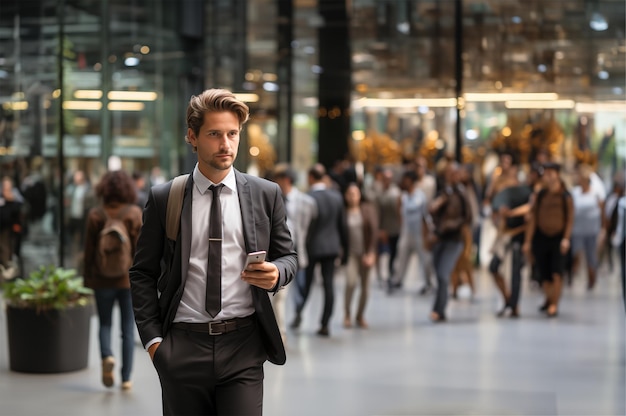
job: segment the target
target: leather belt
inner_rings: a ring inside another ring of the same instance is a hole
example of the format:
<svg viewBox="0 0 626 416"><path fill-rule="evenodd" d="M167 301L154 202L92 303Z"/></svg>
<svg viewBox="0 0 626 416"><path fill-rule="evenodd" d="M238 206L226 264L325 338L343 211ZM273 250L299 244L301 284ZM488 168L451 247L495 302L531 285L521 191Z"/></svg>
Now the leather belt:
<svg viewBox="0 0 626 416"><path fill-rule="evenodd" d="M205 333L212 335L220 335L235 331L252 325L255 321L255 317L254 314L246 317L229 319L230 320L213 321L205 323L198 323L176 322L172 323L172 327L189 331Z"/></svg>

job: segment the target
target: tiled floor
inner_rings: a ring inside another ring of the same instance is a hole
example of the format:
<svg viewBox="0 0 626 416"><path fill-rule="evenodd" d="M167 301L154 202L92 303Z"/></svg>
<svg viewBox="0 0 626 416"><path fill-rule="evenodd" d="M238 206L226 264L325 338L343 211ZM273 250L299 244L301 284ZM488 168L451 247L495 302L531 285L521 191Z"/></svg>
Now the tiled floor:
<svg viewBox="0 0 626 416"><path fill-rule="evenodd" d="M288 334L288 360L285 366L266 365L265 394L265 415L277 415L622 415L626 414L625 314L617 273L602 273L595 291L587 293L582 277L577 277L573 286L564 290L560 316L556 319L547 319L536 310L542 299L540 293L525 283L519 320L495 318L498 300L492 281L484 271L476 275L477 291L474 300L464 299L450 302L447 324L431 324L427 317L433 297L416 295L420 282L414 277L409 277L402 292L389 297L375 282L367 314L371 329L342 329L343 287L341 276L337 276L337 295L330 339L315 336L321 308L321 287L315 286L299 333ZM5 313L0 312L0 415L133 415L161 414L159 381L146 353L137 346L133 392L122 392L119 388L107 389L101 385L95 319L92 326L90 365L84 371L55 375L31 375L8 371Z"/></svg>

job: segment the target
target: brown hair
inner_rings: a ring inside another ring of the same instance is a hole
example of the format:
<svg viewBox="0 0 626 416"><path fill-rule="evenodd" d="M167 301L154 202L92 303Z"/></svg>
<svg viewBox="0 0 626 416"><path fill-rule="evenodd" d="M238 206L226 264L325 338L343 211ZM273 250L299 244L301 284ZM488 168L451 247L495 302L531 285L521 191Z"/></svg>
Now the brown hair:
<svg viewBox="0 0 626 416"><path fill-rule="evenodd" d="M104 174L104 175L96 186L95 191L97 197L101 198L105 205L117 202L117 203L132 204L136 202L137 195L134 183L131 177L124 171L118 170L116 171L110 171Z"/></svg>
<svg viewBox="0 0 626 416"><path fill-rule="evenodd" d="M241 101L230 91L223 89L209 89L196 96L192 96L188 104L186 117L187 123L187 127L197 135L204 122L204 115L208 112L232 112L238 117L240 128L249 120L249 109L247 105ZM190 143L189 137L185 135L185 142ZM193 147L194 154L198 149Z"/></svg>

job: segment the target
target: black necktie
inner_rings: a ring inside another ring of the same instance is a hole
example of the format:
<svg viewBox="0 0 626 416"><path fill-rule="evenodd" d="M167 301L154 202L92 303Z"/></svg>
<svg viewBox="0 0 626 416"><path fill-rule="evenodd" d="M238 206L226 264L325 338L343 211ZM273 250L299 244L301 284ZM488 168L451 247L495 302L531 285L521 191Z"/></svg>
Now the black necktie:
<svg viewBox="0 0 626 416"><path fill-rule="evenodd" d="M222 246L222 218L220 198L220 194L224 186L222 183L218 185L212 185L208 188L213 192L209 224L209 246L207 272L206 295L206 311L214 318L221 310L221 268Z"/></svg>

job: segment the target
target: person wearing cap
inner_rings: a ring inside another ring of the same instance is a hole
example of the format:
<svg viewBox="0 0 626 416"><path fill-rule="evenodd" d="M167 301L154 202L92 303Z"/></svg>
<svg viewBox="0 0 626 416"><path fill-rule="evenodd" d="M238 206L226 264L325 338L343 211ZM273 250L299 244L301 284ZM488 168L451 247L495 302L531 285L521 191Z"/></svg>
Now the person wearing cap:
<svg viewBox="0 0 626 416"><path fill-rule="evenodd" d="M560 176L560 165L551 162L544 164L543 177L544 188L536 194L528 221L524 243L523 250L527 257L533 257L546 299L540 310L546 313L548 317L557 317L562 285L563 274L565 270L566 256L570 249L574 212L572 198Z"/></svg>

